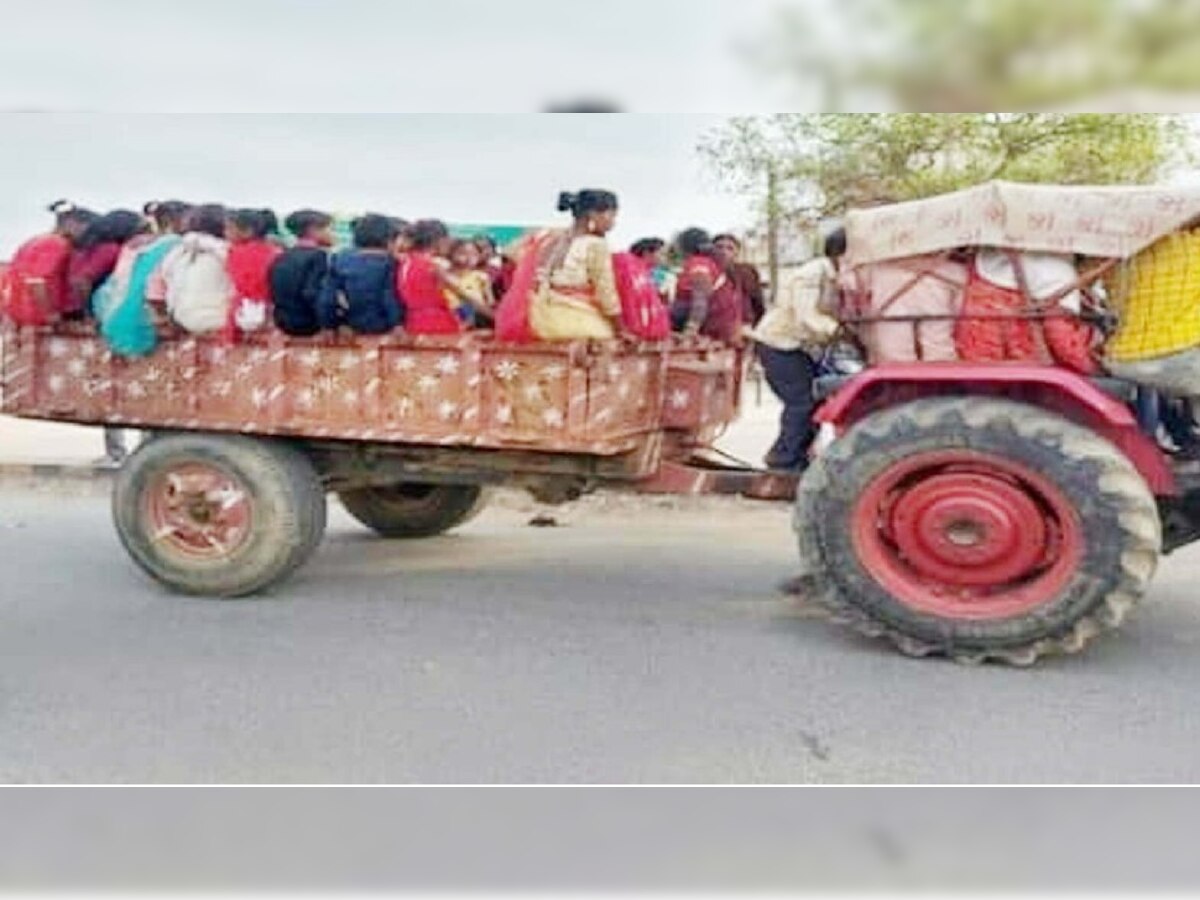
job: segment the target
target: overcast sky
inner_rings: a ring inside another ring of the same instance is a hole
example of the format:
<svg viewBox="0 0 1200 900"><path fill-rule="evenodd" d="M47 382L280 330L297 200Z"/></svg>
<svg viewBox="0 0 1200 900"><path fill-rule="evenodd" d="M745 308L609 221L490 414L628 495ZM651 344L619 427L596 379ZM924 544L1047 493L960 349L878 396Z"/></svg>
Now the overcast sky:
<svg viewBox="0 0 1200 900"><path fill-rule="evenodd" d="M739 47L768 30L776 6L817 0L171 0L52 0L9 5L0 33L0 108L101 109L105 110L535 112L547 102L588 94L607 97L634 111L768 111L778 106Z"/></svg>
<svg viewBox="0 0 1200 900"><path fill-rule="evenodd" d="M139 209L146 200L175 198L272 207L283 213L305 205L345 212L376 210L411 218L433 216L456 222L537 224L561 221L554 208L558 192L592 186L617 190L623 205L616 241L623 244L648 234L667 235L692 223L720 230L746 222L745 202L718 189L703 170L694 148L701 134L724 121L722 116L653 114L635 115L443 114L356 115L4 114L0 116L0 258L7 257L21 240L48 227L47 204L61 197L101 210L121 206Z"/></svg>
<svg viewBox="0 0 1200 900"><path fill-rule="evenodd" d="M764 31L779 0L200 0L56 0L19 5L0 30L0 142L0 257L47 224L46 203L63 196L101 209L169 196L289 209L305 204L345 211L377 209L410 217L432 215L455 221L554 222L557 191L598 185L619 191L624 205L618 241L669 232L694 222L722 229L744 221L744 203L719 191L702 175L694 149L699 136L729 113L783 109L738 48ZM605 99L646 115L538 116L544 105L585 97ZM272 113L305 111L365 114L283 117ZM54 115L14 114L50 110Z"/></svg>

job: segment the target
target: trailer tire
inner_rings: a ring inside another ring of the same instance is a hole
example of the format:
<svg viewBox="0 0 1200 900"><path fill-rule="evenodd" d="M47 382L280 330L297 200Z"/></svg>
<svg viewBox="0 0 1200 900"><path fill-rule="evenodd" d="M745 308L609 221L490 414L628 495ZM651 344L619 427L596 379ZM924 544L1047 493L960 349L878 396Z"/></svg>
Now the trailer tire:
<svg viewBox="0 0 1200 900"><path fill-rule="evenodd" d="M256 594L283 580L310 557L322 539L326 523L326 499L314 465L301 451L283 442L240 436L179 433L153 437L134 451L119 471L113 493L113 516L120 540L137 565L161 583L184 594L231 598Z"/></svg>
<svg viewBox="0 0 1200 900"><path fill-rule="evenodd" d="M991 398L925 398L876 413L853 426L809 467L799 486L795 518L805 592L839 621L871 637L884 637L909 656L944 655L963 662L998 661L1028 666L1045 654L1078 652L1099 633L1116 629L1140 600L1155 569L1161 547L1161 527L1155 498L1123 452L1090 430L1034 406Z"/></svg>
<svg viewBox="0 0 1200 900"><path fill-rule="evenodd" d="M412 539L436 536L468 522L482 511L486 500L483 489L476 485L403 483L397 485L351 489L339 492L338 496L349 515L383 538L393 539Z"/></svg>

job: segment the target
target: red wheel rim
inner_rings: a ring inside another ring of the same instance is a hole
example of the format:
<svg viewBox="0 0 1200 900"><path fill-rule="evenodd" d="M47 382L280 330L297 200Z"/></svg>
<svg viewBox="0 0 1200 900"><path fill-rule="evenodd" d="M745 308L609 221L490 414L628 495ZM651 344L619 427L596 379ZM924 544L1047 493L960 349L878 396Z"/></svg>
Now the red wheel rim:
<svg viewBox="0 0 1200 900"><path fill-rule="evenodd" d="M247 541L251 531L252 512L249 492L241 479L209 462L192 461L176 464L154 476L146 491L144 509L152 540L179 555L198 560L227 558Z"/></svg>
<svg viewBox="0 0 1200 900"><path fill-rule="evenodd" d="M951 619L978 621L1008 618L1027 613L1051 600L1067 585L1083 554L1083 539L1080 522L1072 504L1057 486L1021 463L975 451L957 450L923 453L908 457L889 467L870 484L855 504L852 522L854 547L863 566L895 599L917 611Z"/></svg>

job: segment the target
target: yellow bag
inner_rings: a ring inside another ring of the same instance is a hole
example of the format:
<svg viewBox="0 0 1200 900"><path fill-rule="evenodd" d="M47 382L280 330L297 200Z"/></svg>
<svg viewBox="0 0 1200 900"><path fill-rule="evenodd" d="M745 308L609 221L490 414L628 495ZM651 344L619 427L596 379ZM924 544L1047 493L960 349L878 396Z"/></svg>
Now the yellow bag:
<svg viewBox="0 0 1200 900"><path fill-rule="evenodd" d="M1200 346L1200 229L1168 235L1107 276L1105 282L1109 297L1120 318L1118 329L1106 345L1106 357L1115 362L1134 362L1157 358Z"/></svg>

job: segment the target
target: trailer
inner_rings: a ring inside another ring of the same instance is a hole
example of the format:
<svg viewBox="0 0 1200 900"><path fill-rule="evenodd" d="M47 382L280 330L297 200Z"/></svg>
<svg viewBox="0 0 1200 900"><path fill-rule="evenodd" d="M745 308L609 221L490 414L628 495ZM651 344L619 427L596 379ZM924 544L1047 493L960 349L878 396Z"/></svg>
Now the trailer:
<svg viewBox="0 0 1200 900"><path fill-rule="evenodd" d="M114 479L113 518L122 543L138 566L175 591L215 597L247 596L274 586L304 563L320 542L326 523L326 493L336 494L351 515L384 538L417 538L439 534L464 523L479 511L489 485L523 488L543 503L563 503L600 488L657 493L727 493L782 500L794 496L796 477L727 464L706 450L738 412L743 369L742 352L702 339L655 344L504 345L484 333L445 337L327 335L303 340L272 331L231 346L163 326L159 348L150 356L127 360L110 352L91 323L62 323L51 328L5 328L0 372L3 413L20 417L142 430L150 436L126 460Z"/></svg>

